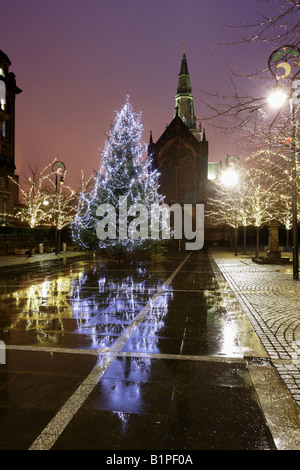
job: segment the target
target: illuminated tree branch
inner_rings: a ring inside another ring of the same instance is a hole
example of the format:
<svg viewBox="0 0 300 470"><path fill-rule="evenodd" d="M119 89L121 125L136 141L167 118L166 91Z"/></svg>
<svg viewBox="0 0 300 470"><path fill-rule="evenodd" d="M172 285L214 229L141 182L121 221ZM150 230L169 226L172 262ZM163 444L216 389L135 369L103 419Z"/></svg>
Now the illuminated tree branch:
<svg viewBox="0 0 300 470"><path fill-rule="evenodd" d="M48 207L44 203L48 197L49 191L49 187L51 184L50 174L52 166L55 160L49 164L40 172L35 168L30 167L30 176L25 178L23 185L11 177L8 177L18 186L20 195L21 195L20 206L16 211L15 217L28 224L30 228L34 228L45 223L45 222L49 221L49 212Z"/></svg>

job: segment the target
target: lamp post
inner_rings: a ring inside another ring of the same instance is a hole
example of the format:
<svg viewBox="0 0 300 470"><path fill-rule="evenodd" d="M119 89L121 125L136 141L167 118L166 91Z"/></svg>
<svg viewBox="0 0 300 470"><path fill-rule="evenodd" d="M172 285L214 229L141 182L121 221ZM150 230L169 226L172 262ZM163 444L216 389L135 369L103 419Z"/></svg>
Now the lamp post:
<svg viewBox="0 0 300 470"><path fill-rule="evenodd" d="M300 102L296 93L297 87L300 83L296 78L300 72L298 57L300 56L300 49L292 45L286 45L274 51L269 57L268 66L276 81L276 85L274 90L268 100L271 105L275 107L281 107L286 99L289 98L290 106L291 140L291 153L292 205L293 235L293 279L299 279L298 243L297 207L297 153L298 153L296 141L297 136L296 123L296 104ZM278 85L278 80L288 80L290 84L290 93L286 94L284 90ZM277 75L278 69L284 71L284 75Z"/></svg>
<svg viewBox="0 0 300 470"><path fill-rule="evenodd" d="M65 165L64 163L60 161L56 161L52 166L52 170L55 175L56 200L56 207L55 228L55 255L57 255L59 250L58 243L58 227L57 229L58 221L58 213L60 209L60 204L59 193L60 185L64 183Z"/></svg>
<svg viewBox="0 0 300 470"><path fill-rule="evenodd" d="M222 183L228 188L235 188L238 184L238 174L236 170L230 166L229 168L222 173L221 178ZM236 198L235 196L234 205L234 218L235 240L235 256L237 256L237 203Z"/></svg>

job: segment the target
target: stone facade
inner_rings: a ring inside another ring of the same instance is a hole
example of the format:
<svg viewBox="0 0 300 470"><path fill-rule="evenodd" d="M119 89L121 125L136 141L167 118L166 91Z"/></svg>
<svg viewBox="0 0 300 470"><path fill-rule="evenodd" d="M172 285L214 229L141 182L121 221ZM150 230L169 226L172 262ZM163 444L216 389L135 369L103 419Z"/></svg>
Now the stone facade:
<svg viewBox="0 0 300 470"><path fill-rule="evenodd" d="M9 214L13 214L15 208L18 201L18 187L9 178L9 176L19 179L15 172L15 96L23 91L17 87L16 82L15 75L9 71L11 64L10 60L6 54L0 50L0 225L8 225L12 220Z"/></svg>
<svg viewBox="0 0 300 470"><path fill-rule="evenodd" d="M148 154L153 156L153 166L158 169L160 173L160 191L165 197L165 202L170 205L174 203L184 204L185 203L203 203L205 200L207 184L208 160L208 144L205 134L202 130L201 125L197 128L193 102L193 98L185 53L184 52L181 64L179 75L177 91L175 98L175 110L173 119L159 139L155 143L151 133L148 149Z"/></svg>

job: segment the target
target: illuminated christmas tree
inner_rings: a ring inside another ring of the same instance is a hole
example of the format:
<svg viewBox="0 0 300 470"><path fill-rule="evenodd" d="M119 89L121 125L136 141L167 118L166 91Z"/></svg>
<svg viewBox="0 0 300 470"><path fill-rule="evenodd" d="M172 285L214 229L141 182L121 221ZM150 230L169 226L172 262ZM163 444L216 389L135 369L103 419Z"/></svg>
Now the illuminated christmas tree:
<svg viewBox="0 0 300 470"><path fill-rule="evenodd" d="M141 140L143 129L141 122L141 114L134 112L127 96L126 101L121 110L116 113L116 117L107 136L104 152L100 151L102 160L99 172L95 175L95 183L92 191L82 193L79 201L78 212L72 227L73 239L84 249L100 250L104 248L107 252L122 253L133 251L137 247L145 247L150 244L149 235L150 225L148 217L153 204L163 204L163 198L159 193L158 172L151 169L151 158L147 157L145 152L146 148Z"/></svg>

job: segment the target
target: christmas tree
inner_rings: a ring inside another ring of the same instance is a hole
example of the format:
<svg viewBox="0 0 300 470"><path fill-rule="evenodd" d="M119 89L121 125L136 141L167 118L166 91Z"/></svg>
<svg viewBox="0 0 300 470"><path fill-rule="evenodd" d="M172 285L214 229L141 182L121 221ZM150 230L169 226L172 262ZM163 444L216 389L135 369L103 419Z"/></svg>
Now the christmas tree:
<svg viewBox="0 0 300 470"><path fill-rule="evenodd" d="M151 227L149 223L149 215L154 204L163 207L163 197L158 193L159 186L158 181L159 173L151 168L153 160L145 154L146 146L141 142L143 127L141 120L141 113L134 112L127 96L126 101L121 110L117 114L108 134L104 150L100 152L102 159L99 172L96 174L94 187L90 192L82 193L79 201L78 212L72 227L73 238L83 249L96 250L103 249L107 252L120 253L130 252L138 247L143 248L155 245L158 242L150 239Z"/></svg>

